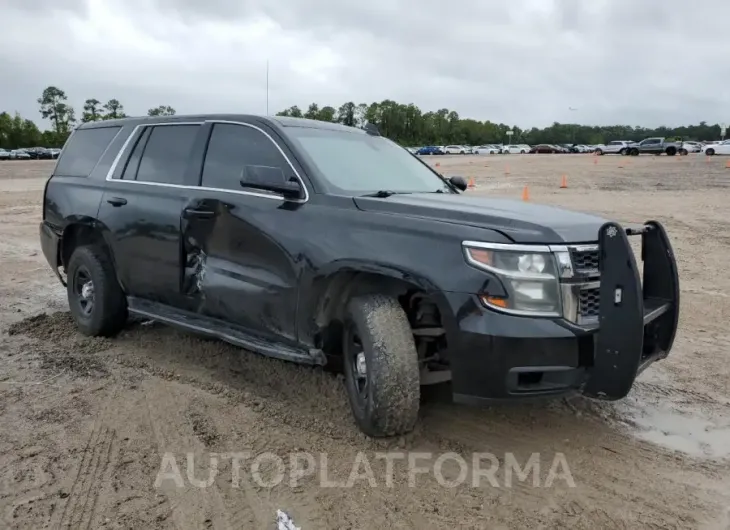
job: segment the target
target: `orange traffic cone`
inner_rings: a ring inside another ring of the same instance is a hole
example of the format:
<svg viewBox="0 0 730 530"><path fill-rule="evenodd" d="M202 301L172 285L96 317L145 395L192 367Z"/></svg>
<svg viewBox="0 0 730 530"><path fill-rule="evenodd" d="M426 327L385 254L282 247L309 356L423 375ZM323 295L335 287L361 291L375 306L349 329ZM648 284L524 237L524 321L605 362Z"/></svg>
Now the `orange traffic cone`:
<svg viewBox="0 0 730 530"><path fill-rule="evenodd" d="M436 162L438 163L435 163L435 167L440 167L440 163Z"/></svg>
<svg viewBox="0 0 730 530"><path fill-rule="evenodd" d="M593 162L594 165L597 165L598 161L598 157L594 157Z"/></svg>
<svg viewBox="0 0 730 530"><path fill-rule="evenodd" d="M473 176L471 177L469 177L468 186L468 188L475 188L475 180Z"/></svg>
<svg viewBox="0 0 730 530"><path fill-rule="evenodd" d="M509 165L506 165L505 170L505 175L509 175L510 173L510 169Z"/></svg>
<svg viewBox="0 0 730 530"><path fill-rule="evenodd" d="M568 187L567 182L567 177L564 173L562 176L560 188L562 189L566 189Z"/></svg>
<svg viewBox="0 0 730 530"><path fill-rule="evenodd" d="M527 185L525 185L523 189L522 198L523 201L529 201L529 190Z"/></svg>
<svg viewBox="0 0 730 530"><path fill-rule="evenodd" d="M726 161L725 169L726 167L726 169L730 169L730 160L728 160L729 161Z"/></svg>
<svg viewBox="0 0 730 530"><path fill-rule="evenodd" d="M706 164L709 164L710 162L710 157L708 156L706 156Z"/></svg>

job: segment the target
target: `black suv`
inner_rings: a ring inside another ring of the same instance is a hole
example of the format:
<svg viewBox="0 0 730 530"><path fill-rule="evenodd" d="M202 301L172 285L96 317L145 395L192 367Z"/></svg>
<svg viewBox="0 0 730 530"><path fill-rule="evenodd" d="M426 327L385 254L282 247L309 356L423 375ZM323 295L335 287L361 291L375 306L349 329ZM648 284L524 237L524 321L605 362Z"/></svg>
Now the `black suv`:
<svg viewBox="0 0 730 530"><path fill-rule="evenodd" d="M67 288L70 309L82 334L112 336L123 328L129 313L218 338L265 355L306 364L341 367L356 423L369 436L388 436L410 431L417 420L421 385L448 382L457 402L558 395L575 392L602 399L623 399L644 367L669 354L676 331L679 307L679 283L676 264L666 232L657 221L630 228L589 215L518 201L492 199L468 195L463 177L446 178L368 125L361 129L304 119L239 115L206 115L123 119L82 125L71 135L46 186L40 235L44 256ZM638 267L627 236L642 237L643 272Z"/></svg>

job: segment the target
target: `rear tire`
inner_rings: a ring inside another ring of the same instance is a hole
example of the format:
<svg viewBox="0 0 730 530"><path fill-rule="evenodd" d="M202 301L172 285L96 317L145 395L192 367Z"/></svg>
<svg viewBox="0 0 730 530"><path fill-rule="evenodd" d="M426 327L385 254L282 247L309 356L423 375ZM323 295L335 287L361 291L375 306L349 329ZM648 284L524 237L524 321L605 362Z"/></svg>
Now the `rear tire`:
<svg viewBox="0 0 730 530"><path fill-rule="evenodd" d="M353 415L360 430L371 437L382 437L400 435L412 431L417 421L420 401L420 380L418 356L411 328L407 316L396 299L384 295L376 294L353 298L348 305L343 343L345 384Z"/></svg>
<svg viewBox="0 0 730 530"><path fill-rule="evenodd" d="M669 156L675 156L677 152L676 148L672 147L671 147L666 150L666 154Z"/></svg>
<svg viewBox="0 0 730 530"><path fill-rule="evenodd" d="M73 251L67 269L67 293L70 311L80 333L90 336L114 336L125 326L128 317L126 298L118 282L114 268L108 255L103 249L97 246L80 246Z"/></svg>
<svg viewBox="0 0 730 530"><path fill-rule="evenodd" d="M632 148L629 153L632 156L639 156L639 150L636 148Z"/></svg>
<svg viewBox="0 0 730 530"><path fill-rule="evenodd" d="M708 156L713 156L715 154L715 150L712 148L708 148L710 149L706 149L705 154Z"/></svg>
<svg viewBox="0 0 730 530"><path fill-rule="evenodd" d="M626 148L622 148L619 152L620 155L625 155L627 154L627 150Z"/></svg>
<svg viewBox="0 0 730 530"><path fill-rule="evenodd" d="M600 149L596 149L594 152L595 155L599 156L603 155L603 151Z"/></svg>

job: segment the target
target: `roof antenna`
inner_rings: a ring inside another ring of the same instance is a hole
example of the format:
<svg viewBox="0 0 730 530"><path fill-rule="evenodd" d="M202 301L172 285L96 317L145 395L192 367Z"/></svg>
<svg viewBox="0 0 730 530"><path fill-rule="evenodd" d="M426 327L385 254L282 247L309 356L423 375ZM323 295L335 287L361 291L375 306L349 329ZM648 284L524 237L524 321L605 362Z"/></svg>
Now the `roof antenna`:
<svg viewBox="0 0 730 530"><path fill-rule="evenodd" d="M373 124L368 122L362 127L365 132L369 135L374 136L381 136L381 135L378 128Z"/></svg>

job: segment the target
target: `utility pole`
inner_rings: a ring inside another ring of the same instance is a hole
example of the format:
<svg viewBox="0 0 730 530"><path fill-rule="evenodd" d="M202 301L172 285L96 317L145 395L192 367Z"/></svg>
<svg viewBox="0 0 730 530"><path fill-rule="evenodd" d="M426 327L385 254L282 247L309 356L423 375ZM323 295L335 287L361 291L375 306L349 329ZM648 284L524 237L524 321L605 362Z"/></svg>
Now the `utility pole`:
<svg viewBox="0 0 730 530"><path fill-rule="evenodd" d="M575 138L576 128L576 124L571 124L572 140L572 144L576 145L575 144ZM577 108L569 107L568 106L569 111L573 112L578 110Z"/></svg>

